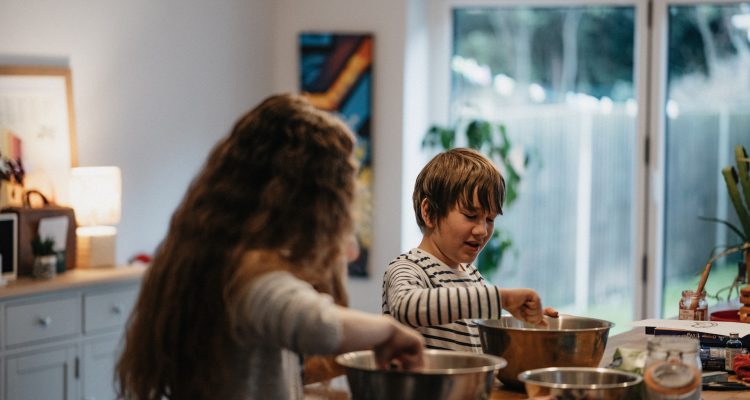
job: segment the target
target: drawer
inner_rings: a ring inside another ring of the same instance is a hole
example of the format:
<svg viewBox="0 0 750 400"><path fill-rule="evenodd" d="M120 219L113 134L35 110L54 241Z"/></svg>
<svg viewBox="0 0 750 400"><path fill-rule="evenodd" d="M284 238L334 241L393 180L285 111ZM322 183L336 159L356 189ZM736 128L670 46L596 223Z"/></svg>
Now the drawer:
<svg viewBox="0 0 750 400"><path fill-rule="evenodd" d="M137 288L122 289L112 291L86 294L84 296L84 332L88 333L100 330L119 328L123 327L133 308L138 292Z"/></svg>
<svg viewBox="0 0 750 400"><path fill-rule="evenodd" d="M5 343L7 347L43 340L52 339L80 334L81 326L81 303L78 294L54 299L47 299L40 301L6 305L6 325L5 323L6 339Z"/></svg>

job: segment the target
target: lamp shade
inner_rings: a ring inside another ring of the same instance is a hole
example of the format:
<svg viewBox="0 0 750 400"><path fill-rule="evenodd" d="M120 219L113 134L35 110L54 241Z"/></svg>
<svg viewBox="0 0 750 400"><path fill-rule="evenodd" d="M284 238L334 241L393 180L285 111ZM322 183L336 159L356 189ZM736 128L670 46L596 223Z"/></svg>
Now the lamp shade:
<svg viewBox="0 0 750 400"><path fill-rule="evenodd" d="M121 214L121 173L119 167L78 167L71 170L70 191L70 202L75 211L77 223L81 226L113 225L119 222Z"/></svg>

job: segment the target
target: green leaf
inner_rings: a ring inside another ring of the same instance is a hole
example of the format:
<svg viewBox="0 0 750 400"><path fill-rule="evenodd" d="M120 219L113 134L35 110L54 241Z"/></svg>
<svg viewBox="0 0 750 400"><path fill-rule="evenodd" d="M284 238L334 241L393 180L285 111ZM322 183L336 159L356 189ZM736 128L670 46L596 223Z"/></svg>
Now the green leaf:
<svg viewBox="0 0 750 400"><path fill-rule="evenodd" d="M737 170L733 167L726 167L722 170L722 174L726 183L728 192L743 229L742 229L745 234L743 237L747 237L750 232L750 216L742 203L737 185L738 181Z"/></svg>
<svg viewBox="0 0 750 400"><path fill-rule="evenodd" d="M485 147L492 148L491 138L492 130L492 125L488 122L484 120L473 120L468 125L466 131L467 142L469 147L477 150L481 150Z"/></svg>
<svg viewBox="0 0 750 400"><path fill-rule="evenodd" d="M32 239L32 253L38 256L51 255L55 254L54 247L55 243L53 237L46 237L42 240L38 235Z"/></svg>
<svg viewBox="0 0 750 400"><path fill-rule="evenodd" d="M740 229L728 221L722 219L711 217L697 217L700 219L705 221L714 222L726 225L729 228L736 234L738 235L743 242L747 242L749 240Z"/></svg>
<svg viewBox="0 0 750 400"><path fill-rule="evenodd" d="M741 185L743 189L745 205L749 213L750 211L750 178L749 176L750 162L748 162L748 155L743 145L737 145L735 149L735 157Z"/></svg>

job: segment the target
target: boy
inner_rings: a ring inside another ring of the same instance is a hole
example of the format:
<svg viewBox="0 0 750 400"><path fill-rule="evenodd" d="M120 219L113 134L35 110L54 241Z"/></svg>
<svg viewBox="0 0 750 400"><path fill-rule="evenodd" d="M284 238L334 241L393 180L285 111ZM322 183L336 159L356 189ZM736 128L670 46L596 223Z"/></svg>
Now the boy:
<svg viewBox="0 0 750 400"><path fill-rule="evenodd" d="M504 289L486 284L478 270L472 264L493 233L495 216L501 215L505 189L504 179L492 162L480 153L472 149L456 148L437 155L423 169L417 178L413 195L413 204L418 224L424 236L418 247L396 258L385 271L383 290L383 312L416 329L424 336L426 348L482 352L478 329L469 319L498 319L503 307L516 318L533 324L546 325L542 315L558 316L553 309L543 309L539 295L532 288Z"/></svg>

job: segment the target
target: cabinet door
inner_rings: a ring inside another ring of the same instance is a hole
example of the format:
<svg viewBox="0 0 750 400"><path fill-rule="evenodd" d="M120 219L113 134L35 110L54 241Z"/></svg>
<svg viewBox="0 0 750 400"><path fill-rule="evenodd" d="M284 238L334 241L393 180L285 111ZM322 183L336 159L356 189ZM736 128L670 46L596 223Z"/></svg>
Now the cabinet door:
<svg viewBox="0 0 750 400"><path fill-rule="evenodd" d="M119 354L119 339L120 335L116 334L104 339L91 340L83 345L82 386L82 400L108 400L115 399L114 380L114 367L117 361Z"/></svg>
<svg viewBox="0 0 750 400"><path fill-rule="evenodd" d="M39 352L8 357L6 361L6 400L73 400L78 398L78 386L76 368L76 346L62 347Z"/></svg>

